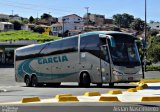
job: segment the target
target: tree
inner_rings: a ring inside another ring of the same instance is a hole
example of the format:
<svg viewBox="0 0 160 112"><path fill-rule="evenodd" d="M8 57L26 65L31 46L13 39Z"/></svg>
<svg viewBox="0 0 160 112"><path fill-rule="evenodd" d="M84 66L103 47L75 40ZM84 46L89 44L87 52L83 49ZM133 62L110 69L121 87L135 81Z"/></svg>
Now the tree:
<svg viewBox="0 0 160 112"><path fill-rule="evenodd" d="M41 34L45 31L44 28L43 28L39 26L38 26L34 28L33 31Z"/></svg>
<svg viewBox="0 0 160 112"><path fill-rule="evenodd" d="M156 37L157 38L153 37L151 38L149 47L147 51L147 55L149 59L150 59L154 62L159 62L160 60L160 36Z"/></svg>
<svg viewBox="0 0 160 112"><path fill-rule="evenodd" d="M120 14L115 14L117 15L113 15L114 23L116 25L119 27L123 26L121 24L122 19L122 15Z"/></svg>
<svg viewBox="0 0 160 112"><path fill-rule="evenodd" d="M150 20L150 23L154 23L156 21Z"/></svg>
<svg viewBox="0 0 160 112"><path fill-rule="evenodd" d="M29 19L21 17L23 18L21 20L22 24L28 24L29 23Z"/></svg>
<svg viewBox="0 0 160 112"><path fill-rule="evenodd" d="M131 27L130 26L130 25L134 19L134 16L132 15L130 15L126 13L122 14L118 14L114 15L113 14L114 24L120 27L127 28Z"/></svg>
<svg viewBox="0 0 160 112"><path fill-rule="evenodd" d="M144 30L145 22L139 18L138 18L134 19L135 20L131 23L130 27L135 30L139 31L143 31Z"/></svg>
<svg viewBox="0 0 160 112"><path fill-rule="evenodd" d="M32 23L33 23L35 19L31 16L30 15L29 22Z"/></svg>
<svg viewBox="0 0 160 112"><path fill-rule="evenodd" d="M159 32L158 30L150 30L150 35L155 37Z"/></svg>
<svg viewBox="0 0 160 112"><path fill-rule="evenodd" d="M0 18L0 22L8 22L9 20L5 18Z"/></svg>
<svg viewBox="0 0 160 112"><path fill-rule="evenodd" d="M14 30L21 30L21 25L23 24L19 21L13 20L15 21L10 21L14 26Z"/></svg>
<svg viewBox="0 0 160 112"><path fill-rule="evenodd" d="M53 16L49 15L51 14L44 13L43 14L41 17L41 19L48 19Z"/></svg>

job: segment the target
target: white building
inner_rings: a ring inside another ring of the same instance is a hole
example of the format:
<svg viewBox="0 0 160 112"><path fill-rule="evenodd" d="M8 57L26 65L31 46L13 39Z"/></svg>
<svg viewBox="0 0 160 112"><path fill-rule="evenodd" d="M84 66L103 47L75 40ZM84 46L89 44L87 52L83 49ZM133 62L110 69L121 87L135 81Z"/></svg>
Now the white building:
<svg viewBox="0 0 160 112"><path fill-rule="evenodd" d="M156 30L160 30L160 23L159 22L156 22L152 23L148 23L148 26L152 29Z"/></svg>
<svg viewBox="0 0 160 112"><path fill-rule="evenodd" d="M8 31L13 30L14 30L14 25L12 23L8 22L0 22L0 32Z"/></svg>
<svg viewBox="0 0 160 112"><path fill-rule="evenodd" d="M23 18L17 15L11 15L9 16L10 20L11 20L19 21Z"/></svg>
<svg viewBox="0 0 160 112"><path fill-rule="evenodd" d="M6 19L9 20L9 15L5 14L0 14L0 18L2 19Z"/></svg>
<svg viewBox="0 0 160 112"><path fill-rule="evenodd" d="M52 26L51 30L54 36L55 35L62 34L66 32L69 32L71 30L78 30L82 31L83 29L84 21L83 23L83 18L75 14L71 14L73 15L62 16L64 17L58 18L58 23L52 25L51 28Z"/></svg>

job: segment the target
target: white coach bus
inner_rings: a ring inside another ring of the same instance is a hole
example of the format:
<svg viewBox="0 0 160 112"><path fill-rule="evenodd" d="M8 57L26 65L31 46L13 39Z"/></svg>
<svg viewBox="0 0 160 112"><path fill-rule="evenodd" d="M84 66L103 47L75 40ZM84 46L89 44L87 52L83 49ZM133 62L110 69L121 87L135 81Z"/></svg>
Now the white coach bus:
<svg viewBox="0 0 160 112"><path fill-rule="evenodd" d="M91 32L80 34L76 36L68 37L58 40L40 44L31 45L19 48L15 50L15 80L18 82L25 82L27 86L31 86L35 87L41 84L50 84L54 86L59 86L63 82L78 82L80 86L89 87L91 82L98 85L96 86L102 86L102 84L109 83L109 86L114 86L114 83L123 83L142 80L141 64L137 46L136 47L135 37L126 33L110 31L94 31L96 32Z"/></svg>

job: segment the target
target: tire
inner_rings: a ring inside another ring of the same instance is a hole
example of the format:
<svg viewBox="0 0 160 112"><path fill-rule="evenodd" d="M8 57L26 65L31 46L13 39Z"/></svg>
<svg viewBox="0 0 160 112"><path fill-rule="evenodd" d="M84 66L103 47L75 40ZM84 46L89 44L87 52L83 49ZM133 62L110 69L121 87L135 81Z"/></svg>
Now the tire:
<svg viewBox="0 0 160 112"><path fill-rule="evenodd" d="M79 85L82 87L90 87L90 78L88 74L89 73L83 72L81 75L81 77Z"/></svg>
<svg viewBox="0 0 160 112"><path fill-rule="evenodd" d="M25 80L26 87L31 87L31 81L28 75L27 77L26 75Z"/></svg>
<svg viewBox="0 0 160 112"><path fill-rule="evenodd" d="M109 83L109 87L114 87L114 83Z"/></svg>
<svg viewBox="0 0 160 112"><path fill-rule="evenodd" d="M38 80L36 76L32 76L31 81L31 86L33 87L37 87L38 85Z"/></svg>
<svg viewBox="0 0 160 112"><path fill-rule="evenodd" d="M97 83L97 87L102 87L104 85L101 83Z"/></svg>

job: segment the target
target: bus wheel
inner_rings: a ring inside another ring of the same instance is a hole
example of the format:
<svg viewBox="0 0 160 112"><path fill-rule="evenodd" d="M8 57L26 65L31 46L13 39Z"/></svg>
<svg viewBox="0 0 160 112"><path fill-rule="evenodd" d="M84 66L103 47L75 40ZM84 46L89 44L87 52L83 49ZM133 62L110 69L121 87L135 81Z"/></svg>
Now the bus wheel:
<svg viewBox="0 0 160 112"><path fill-rule="evenodd" d="M89 73L83 72L81 75L80 81L79 85L83 87L89 87L90 85L90 78L88 74Z"/></svg>
<svg viewBox="0 0 160 112"><path fill-rule="evenodd" d="M29 76L26 76L25 78L25 82L27 87L31 87L31 82Z"/></svg>
<svg viewBox="0 0 160 112"><path fill-rule="evenodd" d="M114 87L114 83L109 83L109 87Z"/></svg>
<svg viewBox="0 0 160 112"><path fill-rule="evenodd" d="M32 76L31 81L31 86L33 87L37 87L38 85L38 80L36 76Z"/></svg>

